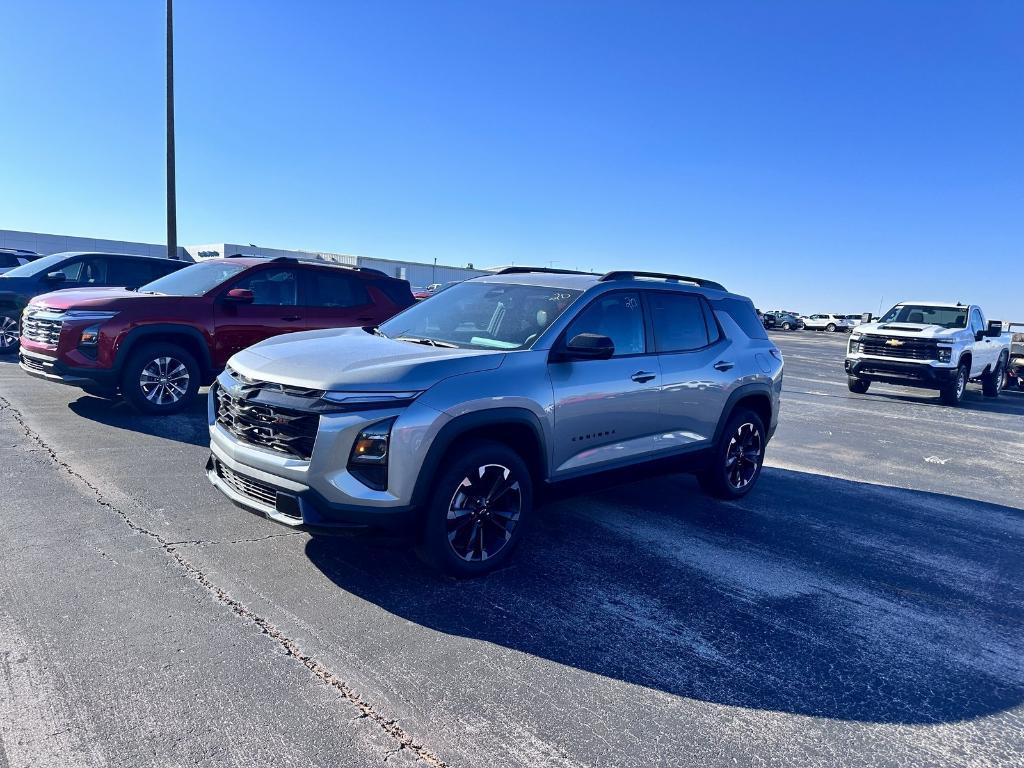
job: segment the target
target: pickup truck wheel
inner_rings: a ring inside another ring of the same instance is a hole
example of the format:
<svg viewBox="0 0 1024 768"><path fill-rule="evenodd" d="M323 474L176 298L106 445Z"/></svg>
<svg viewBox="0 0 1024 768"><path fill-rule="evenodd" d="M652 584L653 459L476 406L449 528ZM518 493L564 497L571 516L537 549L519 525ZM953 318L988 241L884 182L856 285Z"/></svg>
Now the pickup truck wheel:
<svg viewBox="0 0 1024 768"><path fill-rule="evenodd" d="M704 491L715 497L725 499L740 499L752 490L761 473L766 447L766 432L762 421L755 412L744 408L736 411L730 417L719 441L713 451L708 467L697 476L700 485Z"/></svg>
<svg viewBox="0 0 1024 768"><path fill-rule="evenodd" d="M200 374L198 365L192 355L177 345L166 343L158 343L144 346L131 355L124 368L121 380L121 391L125 399L138 410L150 414L169 414L177 412L185 408L198 391Z"/></svg>
<svg viewBox="0 0 1024 768"><path fill-rule="evenodd" d="M944 386L940 391L940 398L942 403L948 405L955 406L959 405L966 390L967 383L969 376L969 371L966 364L961 364L958 368L955 376L952 382Z"/></svg>
<svg viewBox="0 0 1024 768"><path fill-rule="evenodd" d="M993 398L998 396L1002 390L1005 377L1005 360L1001 355L997 364L991 373L987 374L982 378L983 394L987 397Z"/></svg>
<svg viewBox="0 0 1024 768"><path fill-rule="evenodd" d="M475 577L493 571L509 561L525 530L524 526L532 516L533 495L532 480L526 463L514 450L498 442L480 440L460 445L458 452L450 452L444 462L449 464L434 484L434 489L426 508L417 554L430 566L455 577Z"/></svg>
<svg viewBox="0 0 1024 768"><path fill-rule="evenodd" d="M833 323L828 323L825 329L827 332L834 333L836 330L836 325Z"/></svg>
<svg viewBox="0 0 1024 768"><path fill-rule="evenodd" d="M863 394L867 392L871 383L870 380L861 378L856 376L848 376L848 390L854 393Z"/></svg>
<svg viewBox="0 0 1024 768"><path fill-rule="evenodd" d="M19 346L19 324L17 316L6 314L0 315L0 354L10 354L16 352Z"/></svg>

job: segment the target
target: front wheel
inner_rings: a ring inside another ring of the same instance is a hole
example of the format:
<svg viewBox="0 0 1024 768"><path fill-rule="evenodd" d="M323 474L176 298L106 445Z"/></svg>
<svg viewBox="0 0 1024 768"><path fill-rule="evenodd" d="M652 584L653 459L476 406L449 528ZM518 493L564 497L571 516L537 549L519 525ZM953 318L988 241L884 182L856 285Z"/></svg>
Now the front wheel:
<svg viewBox="0 0 1024 768"><path fill-rule="evenodd" d="M696 476L703 490L713 496L724 499L740 499L752 490L761 473L767 441L767 436L763 422L754 411L741 409L731 415L719 441L714 449L708 467Z"/></svg>
<svg viewBox="0 0 1024 768"><path fill-rule="evenodd" d="M782 329L786 331L788 331L792 330L792 324L788 322L784 322L782 325Z"/></svg>
<svg viewBox="0 0 1024 768"><path fill-rule="evenodd" d="M863 394L868 391L870 384L870 380L865 379L855 376L848 376L848 390L854 393Z"/></svg>
<svg viewBox="0 0 1024 768"><path fill-rule="evenodd" d="M527 466L519 454L504 444L484 439L461 444L458 451L450 451L444 460L449 466L441 472L427 506L417 553L427 564L449 575L460 577L480 576L499 568L508 562L524 533L525 525L533 515L533 494L532 479Z"/></svg>
<svg viewBox="0 0 1024 768"><path fill-rule="evenodd" d="M19 347L19 323L16 315L4 314L0 316L0 354L11 354L17 351Z"/></svg>
<svg viewBox="0 0 1024 768"><path fill-rule="evenodd" d="M969 371L966 364L961 364L958 368L955 376L952 382L943 386L940 392L940 399L942 403L947 405L956 406L960 404L963 398L966 388L969 375Z"/></svg>
<svg viewBox="0 0 1024 768"><path fill-rule="evenodd" d="M983 394L987 397L993 398L998 396L1002 390L1005 379L1005 360L1001 355L994 370L982 378Z"/></svg>
<svg viewBox="0 0 1024 768"><path fill-rule="evenodd" d="M199 367L193 356L177 345L166 343L158 343L145 346L131 355L123 371L120 388L125 399L136 409L145 413L165 415L182 411L195 396L200 386L200 374Z"/></svg>

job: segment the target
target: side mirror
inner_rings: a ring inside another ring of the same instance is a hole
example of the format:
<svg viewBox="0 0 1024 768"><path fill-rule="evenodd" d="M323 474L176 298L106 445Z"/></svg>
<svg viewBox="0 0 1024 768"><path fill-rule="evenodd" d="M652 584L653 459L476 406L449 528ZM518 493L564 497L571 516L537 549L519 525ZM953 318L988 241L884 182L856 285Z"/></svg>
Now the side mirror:
<svg viewBox="0 0 1024 768"><path fill-rule="evenodd" d="M975 332L975 341L981 342L988 334L985 330L979 330Z"/></svg>
<svg viewBox="0 0 1024 768"><path fill-rule="evenodd" d="M572 360L601 360L611 358L614 354L614 343L608 336L591 333L581 333L572 338L558 356L559 360L567 361Z"/></svg>
<svg viewBox="0 0 1024 768"><path fill-rule="evenodd" d="M988 323L986 335L991 338L997 338L1001 336L1003 325L1001 321L991 320Z"/></svg>
<svg viewBox="0 0 1024 768"><path fill-rule="evenodd" d="M67 276L64 272L58 271L46 273L45 280L48 282L62 282L67 280Z"/></svg>
<svg viewBox="0 0 1024 768"><path fill-rule="evenodd" d="M225 301L242 304L252 303L254 300L254 295L252 291L248 289L239 288L229 289L225 297Z"/></svg>

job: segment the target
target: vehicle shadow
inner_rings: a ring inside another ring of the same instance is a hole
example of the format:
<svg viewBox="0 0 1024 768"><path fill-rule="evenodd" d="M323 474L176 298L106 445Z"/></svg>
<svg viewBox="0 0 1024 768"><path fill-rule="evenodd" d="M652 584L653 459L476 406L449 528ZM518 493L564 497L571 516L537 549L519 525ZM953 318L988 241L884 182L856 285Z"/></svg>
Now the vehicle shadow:
<svg viewBox="0 0 1024 768"><path fill-rule="evenodd" d="M948 406L942 403L937 393L926 390L910 393L883 390L873 387L864 397L947 409L962 410L1016 416L1024 416L1024 399L1019 391L1004 391L996 398L985 397L981 392L968 389L959 406Z"/></svg>
<svg viewBox="0 0 1024 768"><path fill-rule="evenodd" d="M205 396L198 396L181 412L167 416L152 416L139 413L122 400L110 400L89 396L83 396L67 404L68 408L77 415L95 422L120 429L199 446L209 446L209 434L207 420L207 405Z"/></svg>
<svg viewBox="0 0 1024 768"><path fill-rule="evenodd" d="M1024 511L947 496L883 487L779 469L767 469L756 492L741 503L726 504L705 499L691 478L675 475L546 505L513 566L479 580L461 582L431 574L403 549L385 553L361 540L314 538L307 543L307 557L339 587L404 619L440 632L479 640L595 674L674 695L734 706L875 723L935 724L966 720L1019 706L1024 697Z"/></svg>

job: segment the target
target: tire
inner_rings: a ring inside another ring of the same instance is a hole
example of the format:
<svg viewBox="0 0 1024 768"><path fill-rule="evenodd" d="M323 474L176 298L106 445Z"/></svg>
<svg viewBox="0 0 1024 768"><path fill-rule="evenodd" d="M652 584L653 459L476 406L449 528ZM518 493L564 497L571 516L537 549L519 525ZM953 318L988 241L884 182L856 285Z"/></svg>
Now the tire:
<svg viewBox="0 0 1024 768"><path fill-rule="evenodd" d="M0 355L12 354L16 353L20 346L19 333L20 335L18 315L13 315L8 312L0 313Z"/></svg>
<svg viewBox="0 0 1024 768"><path fill-rule="evenodd" d="M953 382L940 389L940 399L943 404L953 406L958 406L961 402L966 389L967 382L969 377L969 370L967 364L961 363L957 370L957 374Z"/></svg>
<svg viewBox="0 0 1024 768"><path fill-rule="evenodd" d="M825 330L830 333L834 333L836 330L836 326L834 323L830 323L826 325Z"/></svg>
<svg viewBox="0 0 1024 768"><path fill-rule="evenodd" d="M983 395L990 398L998 397L1003 388L1005 377L1006 362L1002 354L992 372L982 377Z"/></svg>
<svg viewBox="0 0 1024 768"><path fill-rule="evenodd" d="M425 510L417 553L424 562L443 573L462 578L482 576L508 563L533 515L533 483L527 465L518 453L502 443L485 440L474 440L459 445L457 450L449 451L444 460L448 466L440 472Z"/></svg>
<svg viewBox="0 0 1024 768"><path fill-rule="evenodd" d="M195 397L200 385L200 371L197 362L190 353L178 346L170 343L156 343L146 345L131 354L123 370L120 385L121 392L125 400L135 408L143 413L164 415L179 412Z"/></svg>
<svg viewBox="0 0 1024 768"><path fill-rule="evenodd" d="M719 440L712 452L709 466L696 476L700 486L708 494L721 499L739 499L748 494L754 487L761 473L767 441L767 435L763 422L754 411L742 407L731 414Z"/></svg>
<svg viewBox="0 0 1024 768"><path fill-rule="evenodd" d="M788 331L792 330L792 325L788 322L784 322L781 327L784 331Z"/></svg>
<svg viewBox="0 0 1024 768"><path fill-rule="evenodd" d="M870 380L861 378L856 376L848 376L848 387L849 391L854 393L863 394L867 392L870 386Z"/></svg>

